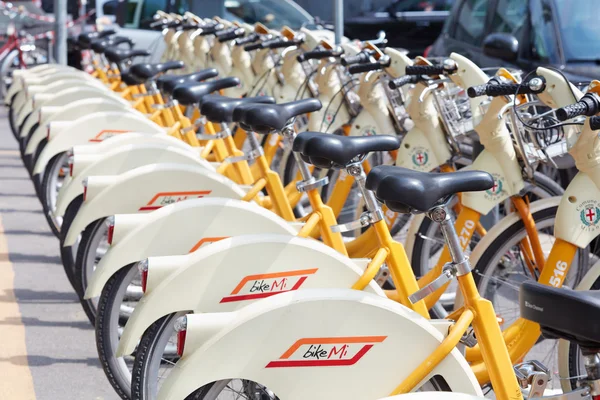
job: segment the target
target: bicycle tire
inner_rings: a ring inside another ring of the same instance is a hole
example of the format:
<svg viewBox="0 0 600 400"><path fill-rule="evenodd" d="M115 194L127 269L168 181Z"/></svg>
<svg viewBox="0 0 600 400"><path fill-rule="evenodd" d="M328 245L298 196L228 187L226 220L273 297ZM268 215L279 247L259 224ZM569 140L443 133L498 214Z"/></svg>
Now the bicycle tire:
<svg viewBox="0 0 600 400"><path fill-rule="evenodd" d="M131 376L124 376L118 364L120 361L115 356L116 346L118 343L118 338L113 337L115 332L111 331L110 327L115 324L114 318L119 318L118 311L116 316L110 311L114 309L116 299L119 295L119 291L127 290L122 288L122 283L135 267L135 263L130 265L117 271L106 283L101 293L98 305L95 328L96 341L98 354L103 370L111 385L122 399L127 400L131 400Z"/></svg>
<svg viewBox="0 0 600 400"><path fill-rule="evenodd" d="M102 239L99 235L105 235L106 228L104 229L106 218L101 218L88 225L81 235L81 240L77 249L77 253L74 265L74 279L76 292L80 294L80 301L83 309L92 325L95 325L97 310L91 299L84 299L83 296L86 290L88 281L87 270L87 265L90 255L90 251L96 251L98 248L93 246Z"/></svg>
<svg viewBox="0 0 600 400"><path fill-rule="evenodd" d="M423 237L432 237L432 230L436 229L436 225L428 218L424 218L416 232L416 238L415 236L411 256L411 264L415 276L420 277L427 271L423 268L425 261L430 259L430 254L424 255L424 248L426 241ZM536 186L540 188L549 195L546 197L559 196L564 193L564 189L559 184L536 172L535 176Z"/></svg>
<svg viewBox="0 0 600 400"><path fill-rule="evenodd" d="M19 137L18 140L19 144L19 148L21 155L22 158L24 154L28 143L30 138L33 134L39 127L39 122L35 123L27 134L27 135Z"/></svg>
<svg viewBox="0 0 600 400"><path fill-rule="evenodd" d="M64 162L64 152L53 157L49 162L42 180L40 194L40 199L45 217L47 222L55 236L59 237L60 230L56 221L53 220L51 215L53 210L51 210L50 191L54 190L51 186L50 180L52 179L57 168L60 168L60 164Z"/></svg>
<svg viewBox="0 0 600 400"><path fill-rule="evenodd" d="M68 206L63 217L63 223L61 227L59 238L61 259L63 267L69 281L74 289L76 290L77 285L75 275L75 253L77 246L73 250L73 246L64 246L64 242L69 229L83 202L83 194L76 197ZM79 297L81 295L77 293Z"/></svg>
<svg viewBox="0 0 600 400"><path fill-rule="evenodd" d="M564 339L560 341L566 342L567 346L567 354L566 354L568 373L567 377L576 377L585 376L587 373L584 368L581 368L580 351L580 346L572 342L568 342ZM575 390L579 388L577 378L567 379L561 378L562 388L564 392ZM600 290L600 275L598 275L592 285L588 288L580 288L583 290ZM561 361L559 355L559 362Z"/></svg>

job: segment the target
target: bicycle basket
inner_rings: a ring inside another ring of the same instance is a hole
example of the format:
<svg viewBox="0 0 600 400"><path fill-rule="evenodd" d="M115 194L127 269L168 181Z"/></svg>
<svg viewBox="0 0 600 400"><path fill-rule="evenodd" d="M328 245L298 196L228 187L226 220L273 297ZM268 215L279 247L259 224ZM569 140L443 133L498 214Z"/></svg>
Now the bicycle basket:
<svg viewBox="0 0 600 400"><path fill-rule="evenodd" d="M433 93L435 104L443 124L450 139L455 140L473 130L474 126L473 121L470 101L465 90L459 86L451 82L447 81L443 88L434 90Z"/></svg>
<svg viewBox="0 0 600 400"><path fill-rule="evenodd" d="M553 159L566 155L570 149L571 138L576 138L581 131L580 125L556 126L562 123L556 117L555 111L536 99L511 108L509 116L510 120L509 126L519 157L523 162L528 176L533 178L533 172L539 163L547 163L558 167Z"/></svg>

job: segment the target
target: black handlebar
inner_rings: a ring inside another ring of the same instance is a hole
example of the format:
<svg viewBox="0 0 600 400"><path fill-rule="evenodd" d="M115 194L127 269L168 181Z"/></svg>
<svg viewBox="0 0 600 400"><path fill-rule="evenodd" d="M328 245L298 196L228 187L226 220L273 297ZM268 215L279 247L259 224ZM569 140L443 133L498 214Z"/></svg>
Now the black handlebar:
<svg viewBox="0 0 600 400"><path fill-rule="evenodd" d="M350 74L355 74L362 73L370 71L380 70L388 66L388 64L383 64L380 62L376 62L372 63L368 63L355 65L351 66L347 69Z"/></svg>
<svg viewBox="0 0 600 400"><path fill-rule="evenodd" d="M494 97L521 94L537 94L542 92L546 89L545 80L543 77L534 77L527 82L519 84L520 83L505 83L500 81L496 78L492 78L487 84L475 86L468 88L467 91L468 96L472 98L486 95Z"/></svg>
<svg viewBox="0 0 600 400"><path fill-rule="evenodd" d="M256 41L260 38L258 34L254 33L251 34L245 37L240 38L235 41L234 45L239 46L248 44Z"/></svg>
<svg viewBox="0 0 600 400"><path fill-rule="evenodd" d="M394 79L390 81L389 81L388 85L390 89L395 90L400 88L408 84L415 84L420 80L419 76L406 75L399 78Z"/></svg>
<svg viewBox="0 0 600 400"><path fill-rule="evenodd" d="M329 57L334 57L339 55L340 54L332 50L312 50L314 51L309 51L304 53L297 56L297 60L298 62L302 62L307 61L313 59L321 59Z"/></svg>
<svg viewBox="0 0 600 400"><path fill-rule="evenodd" d="M559 120L563 121L579 116L585 115L586 116L593 116L600 111L600 97L594 93L586 93L578 102L558 109L556 111L556 115Z"/></svg>
<svg viewBox="0 0 600 400"><path fill-rule="evenodd" d="M350 66L356 64L361 64L369 62L370 58L373 53L372 51L363 51L353 56L345 56L341 58L341 62L342 66Z"/></svg>
<svg viewBox="0 0 600 400"><path fill-rule="evenodd" d="M274 49L300 45L304 41L300 39L286 40L288 39L281 39L277 38L279 39L274 39L270 41L266 41L262 43L264 49L265 48Z"/></svg>
<svg viewBox="0 0 600 400"><path fill-rule="evenodd" d="M257 42L259 43L253 43L245 46L244 49L244 50L249 52L252 51L262 48L262 42Z"/></svg>
<svg viewBox="0 0 600 400"><path fill-rule="evenodd" d="M426 75L430 76L435 75L441 75L445 73L452 73L456 71L457 67L455 63L448 63L448 65L441 64L437 65L414 65L406 67L406 75Z"/></svg>
<svg viewBox="0 0 600 400"><path fill-rule="evenodd" d="M217 32L215 36L216 36L219 41L219 42L223 43L224 42L233 40L244 36L245 32L243 28L232 28L230 29Z"/></svg>
<svg viewBox="0 0 600 400"><path fill-rule="evenodd" d="M600 116L594 116L589 119L590 127L593 130L599 130L600 128Z"/></svg>

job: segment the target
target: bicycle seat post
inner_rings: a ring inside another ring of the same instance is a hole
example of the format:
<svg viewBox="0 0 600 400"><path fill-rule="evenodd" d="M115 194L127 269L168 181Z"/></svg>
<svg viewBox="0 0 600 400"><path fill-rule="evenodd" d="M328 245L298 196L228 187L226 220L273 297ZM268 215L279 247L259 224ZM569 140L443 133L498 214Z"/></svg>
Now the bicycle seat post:
<svg viewBox="0 0 600 400"><path fill-rule="evenodd" d="M345 169L348 174L353 177L358 188L365 202L366 210L360 217L359 219L345 224L336 225L332 227L332 231L337 232L345 232L366 227L369 225L374 224L384 219L384 215L382 210L378 203L374 193L366 188L366 175L362 164L365 157L358 156L353 159L351 163L345 166Z"/></svg>

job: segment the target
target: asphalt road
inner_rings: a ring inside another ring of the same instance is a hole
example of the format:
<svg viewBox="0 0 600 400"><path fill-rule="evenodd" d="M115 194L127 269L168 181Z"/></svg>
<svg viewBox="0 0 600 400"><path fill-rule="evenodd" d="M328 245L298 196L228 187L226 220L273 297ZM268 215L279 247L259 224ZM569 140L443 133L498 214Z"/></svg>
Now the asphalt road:
<svg viewBox="0 0 600 400"><path fill-rule="evenodd" d="M105 377L98 360L93 329L83 311L75 294L64 273L60 259L58 241L47 226L40 203L34 191L33 185L21 161L16 142L9 128L6 109L1 109L0 114L0 399L5 400L105 400L119 399Z"/></svg>

